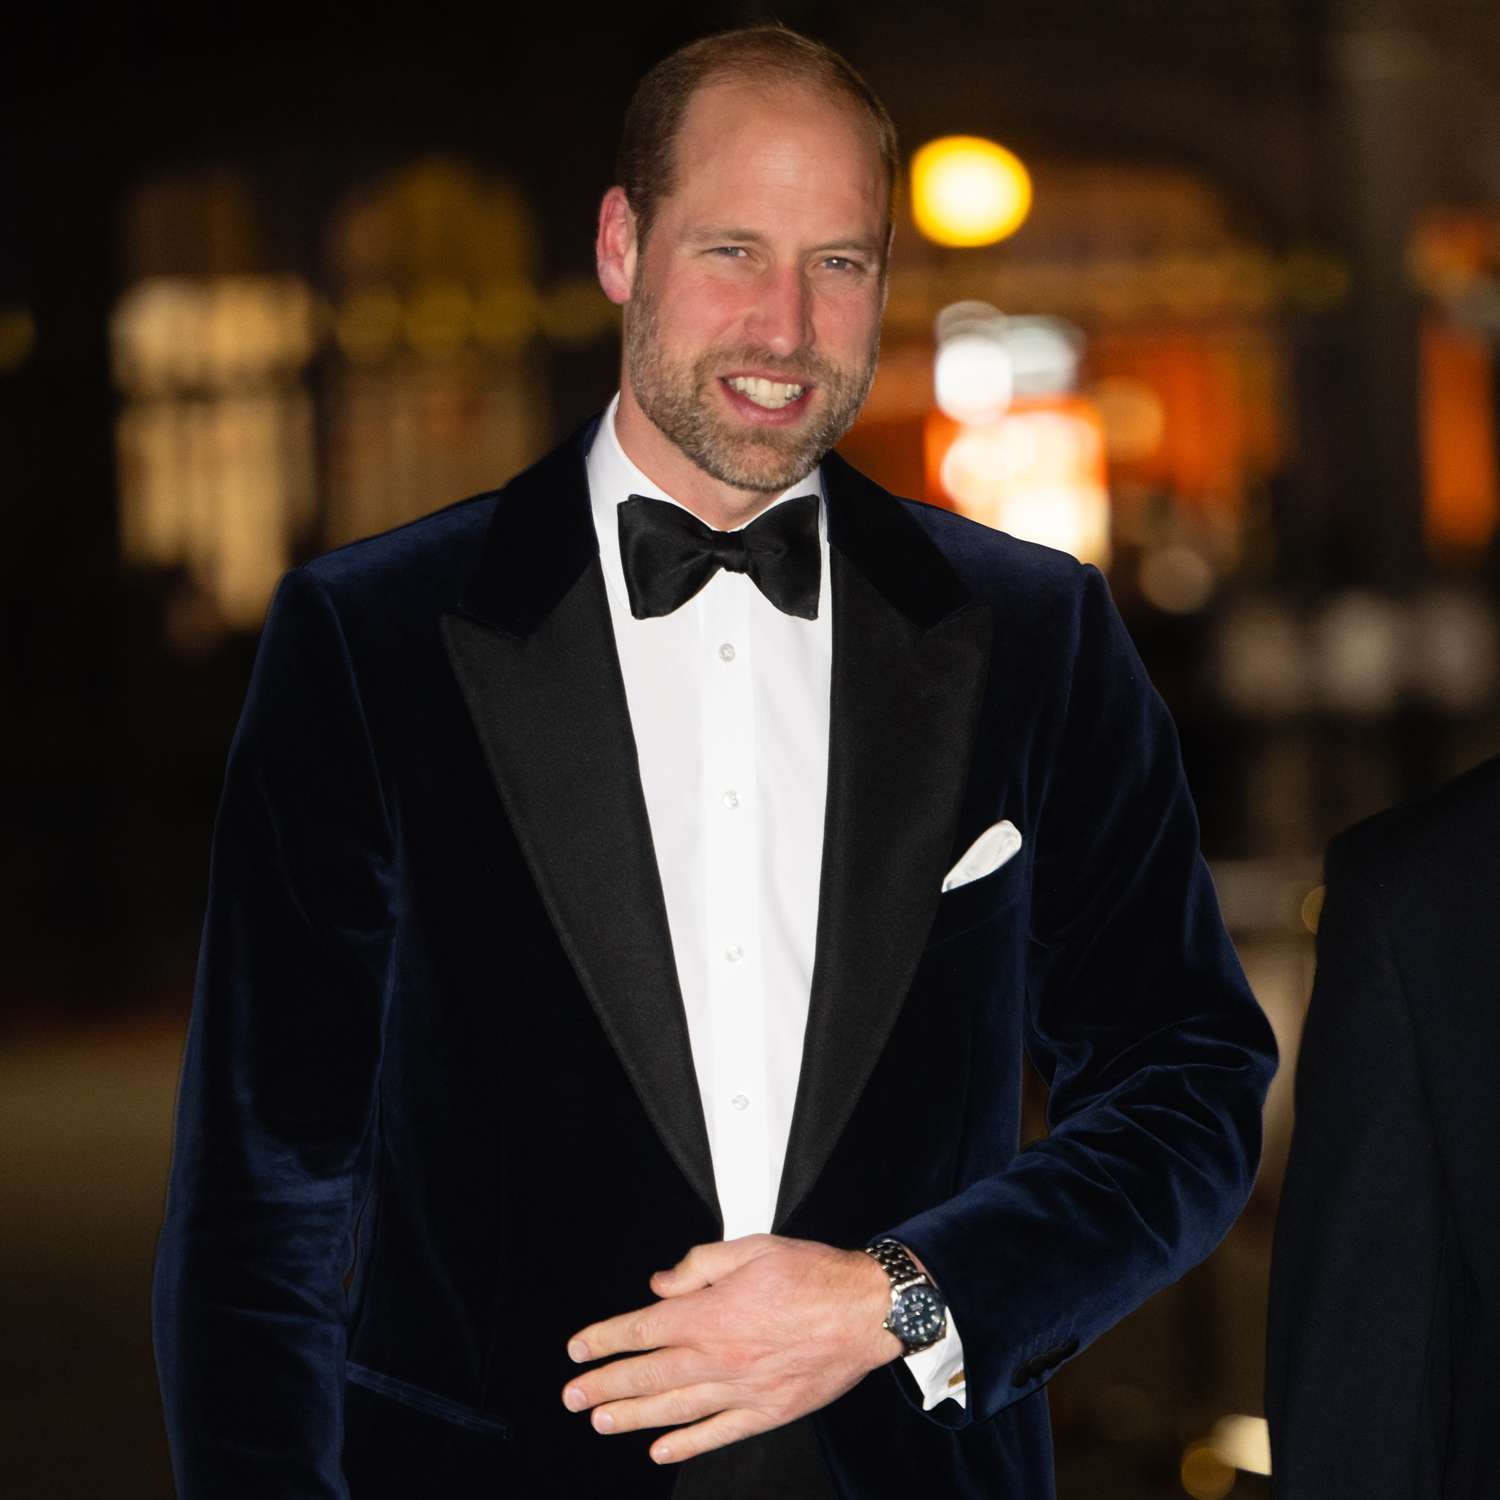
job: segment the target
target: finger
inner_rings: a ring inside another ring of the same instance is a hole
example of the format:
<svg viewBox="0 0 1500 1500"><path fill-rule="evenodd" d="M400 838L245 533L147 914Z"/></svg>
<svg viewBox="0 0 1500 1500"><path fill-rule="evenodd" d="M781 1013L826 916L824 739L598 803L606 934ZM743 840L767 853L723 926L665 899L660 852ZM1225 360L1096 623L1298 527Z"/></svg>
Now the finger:
<svg viewBox="0 0 1500 1500"><path fill-rule="evenodd" d="M569 1381L562 1394L563 1403L572 1411L582 1411L606 1402L642 1396L652 1396L703 1381L707 1376L703 1357L689 1348L677 1347L634 1357L614 1360Z"/></svg>
<svg viewBox="0 0 1500 1500"><path fill-rule="evenodd" d="M707 1419L672 1432L651 1444L650 1457L659 1464L678 1463L769 1429L773 1425L757 1413L743 1408L724 1410Z"/></svg>
<svg viewBox="0 0 1500 1500"><path fill-rule="evenodd" d="M774 1236L758 1234L694 1246L673 1268L655 1273L651 1279L651 1287L661 1297L674 1297L705 1288L723 1279L741 1266L774 1247L776 1240Z"/></svg>
<svg viewBox="0 0 1500 1500"><path fill-rule="evenodd" d="M670 1303L661 1302L587 1326L572 1336L568 1343L568 1355L577 1364L617 1354L656 1349L683 1341L672 1336L674 1327L681 1321L679 1313Z"/></svg>
<svg viewBox="0 0 1500 1500"><path fill-rule="evenodd" d="M733 1392L724 1385L690 1385L653 1396L615 1402L596 1408L590 1417L595 1430L608 1434L691 1423L722 1412L733 1398Z"/></svg>

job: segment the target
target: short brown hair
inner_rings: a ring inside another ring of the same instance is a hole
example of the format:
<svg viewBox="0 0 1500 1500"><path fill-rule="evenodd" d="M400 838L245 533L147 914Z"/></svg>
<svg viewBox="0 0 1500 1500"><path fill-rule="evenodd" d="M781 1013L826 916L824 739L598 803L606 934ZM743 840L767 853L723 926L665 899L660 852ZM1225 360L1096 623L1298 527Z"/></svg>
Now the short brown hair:
<svg viewBox="0 0 1500 1500"><path fill-rule="evenodd" d="M727 79L772 83L808 83L843 96L865 112L877 141L887 180L889 215L898 169L897 134L887 110L857 71L835 50L782 26L770 24L722 32L688 44L655 64L639 82L626 109L617 161L617 176L635 217L639 242L644 244L661 200L675 188L675 144L684 114L694 94L705 85Z"/></svg>

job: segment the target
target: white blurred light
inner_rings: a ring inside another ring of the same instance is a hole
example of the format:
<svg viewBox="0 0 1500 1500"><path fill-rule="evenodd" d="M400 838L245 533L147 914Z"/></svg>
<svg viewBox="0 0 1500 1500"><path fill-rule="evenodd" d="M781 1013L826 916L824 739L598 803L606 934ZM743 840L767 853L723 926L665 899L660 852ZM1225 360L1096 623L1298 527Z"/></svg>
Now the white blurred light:
<svg viewBox="0 0 1500 1500"><path fill-rule="evenodd" d="M1109 522L1107 494L1102 486L1079 480L1097 452L1098 436L1087 424L1059 412L1013 413L995 424L963 430L943 457L940 477L944 488L967 514L1019 537L1071 553L1078 558L1103 564L1109 557Z"/></svg>
<svg viewBox="0 0 1500 1500"><path fill-rule="evenodd" d="M1272 1471L1268 1426L1265 1418L1236 1414L1225 1416L1216 1423L1209 1438L1210 1445L1225 1463L1242 1472L1268 1476Z"/></svg>
<svg viewBox="0 0 1500 1500"><path fill-rule="evenodd" d="M1071 392L1076 384L1083 339L1079 331L1058 318L1011 318L1006 320L1003 336L1005 350L1011 361L1015 393L1018 398L1056 396Z"/></svg>
<svg viewBox="0 0 1500 1500"><path fill-rule="evenodd" d="M1403 624L1399 609L1391 602L1370 593L1351 591L1336 597L1322 612L1313 625L1313 655L1322 705L1357 715L1376 716L1394 708L1399 686Z"/></svg>
<svg viewBox="0 0 1500 1500"><path fill-rule="evenodd" d="M1000 340L987 333L966 331L946 340L939 346L935 368L935 397L940 409L955 420L966 423L989 422L1000 416L1010 404L1013 386L1011 360Z"/></svg>

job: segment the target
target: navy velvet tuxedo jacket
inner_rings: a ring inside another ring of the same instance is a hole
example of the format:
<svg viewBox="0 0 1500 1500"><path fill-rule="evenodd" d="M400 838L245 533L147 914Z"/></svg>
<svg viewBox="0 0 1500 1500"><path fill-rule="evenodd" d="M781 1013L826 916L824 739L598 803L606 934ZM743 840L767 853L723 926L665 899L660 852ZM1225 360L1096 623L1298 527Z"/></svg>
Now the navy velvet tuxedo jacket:
<svg viewBox="0 0 1500 1500"><path fill-rule="evenodd" d="M1266 1394L1276 1491L1283 1500L1493 1500L1500 1489L1500 1088L1500 943L1500 759L1495 757L1421 802L1385 811L1339 836L1328 851L1326 900L1318 931L1318 969L1296 1073L1296 1125L1279 1214L1271 1282Z"/></svg>
<svg viewBox="0 0 1500 1500"><path fill-rule="evenodd" d="M293 571L276 594L226 776L156 1284L156 1345L178 1483L185 1500L667 1495L675 1476L648 1461L645 1434L601 1438L560 1403L570 1331L648 1300L648 1274L721 1233L711 1163L586 490L586 430L507 486ZM915 1249L946 1294L964 1341L969 1405L921 1413L899 1367L877 1371L813 1419L820 1452L837 1494L1049 1497L1053 1485L1044 1382L1055 1367L1213 1248L1249 1192L1274 1046L1222 927L1171 725L1094 569L884 491L830 455L826 477L834 614L830 757L818 935L805 1050L775 1230L852 1248L888 1232ZM982 830L1005 817L1023 833L1022 851L993 874L941 896L942 876ZM1050 1083L1050 1136L1017 1152L1023 1047Z"/></svg>

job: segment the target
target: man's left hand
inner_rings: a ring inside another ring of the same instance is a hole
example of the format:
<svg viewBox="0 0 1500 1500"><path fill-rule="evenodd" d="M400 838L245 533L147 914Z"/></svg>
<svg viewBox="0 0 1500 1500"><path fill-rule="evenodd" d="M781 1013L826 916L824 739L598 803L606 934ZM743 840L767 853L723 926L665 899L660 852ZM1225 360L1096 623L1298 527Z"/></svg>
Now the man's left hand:
<svg viewBox="0 0 1500 1500"><path fill-rule="evenodd" d="M901 1341L881 1326L890 1309L890 1281L868 1254L767 1234L696 1246L677 1266L650 1278L660 1302L584 1328L569 1341L569 1355L577 1361L612 1360L568 1382L563 1401L572 1411L592 1410L593 1427L602 1434L665 1426L678 1428L651 1445L651 1456L657 1463L675 1463L781 1425L832 1402L874 1369L902 1353Z"/></svg>

